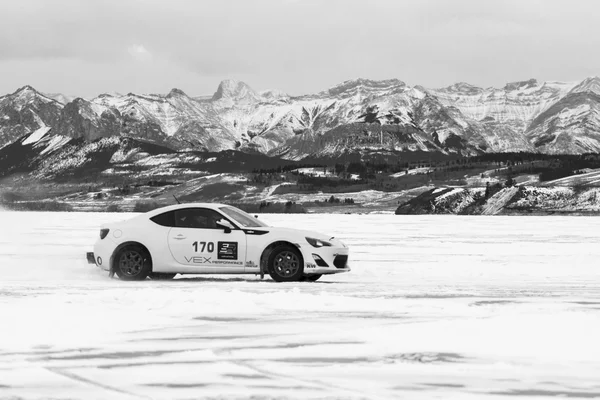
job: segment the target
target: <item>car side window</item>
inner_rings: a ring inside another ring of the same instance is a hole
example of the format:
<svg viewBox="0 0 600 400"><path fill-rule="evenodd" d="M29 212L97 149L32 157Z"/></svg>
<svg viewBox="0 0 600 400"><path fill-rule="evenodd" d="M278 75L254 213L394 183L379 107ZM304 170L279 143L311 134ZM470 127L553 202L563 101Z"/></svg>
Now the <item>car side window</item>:
<svg viewBox="0 0 600 400"><path fill-rule="evenodd" d="M217 226L217 221L224 220L226 219L219 213L210 209L194 208L175 210L175 226L183 228L208 229L222 229Z"/></svg>
<svg viewBox="0 0 600 400"><path fill-rule="evenodd" d="M150 218L153 222L159 225L167 227L175 227L175 214L174 210L169 212L163 213Z"/></svg>

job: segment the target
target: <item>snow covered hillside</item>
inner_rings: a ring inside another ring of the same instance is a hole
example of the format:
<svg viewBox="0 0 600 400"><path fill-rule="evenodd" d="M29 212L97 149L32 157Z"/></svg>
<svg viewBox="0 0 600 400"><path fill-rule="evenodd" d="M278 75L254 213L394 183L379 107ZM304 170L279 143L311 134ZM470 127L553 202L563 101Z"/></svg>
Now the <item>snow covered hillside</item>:
<svg viewBox="0 0 600 400"><path fill-rule="evenodd" d="M554 213L577 214L600 213L600 187L576 187L554 186L549 187L527 186L513 186L494 190L486 196L486 187L435 188L425 192L402 204L396 209L396 214L475 214L486 215L509 214L539 214Z"/></svg>
<svg viewBox="0 0 600 400"><path fill-rule="evenodd" d="M597 260L600 256L600 219L571 217L506 217L262 215L261 219L276 225L318 230L340 238L349 245L352 272L313 282L279 284L252 276L189 276L167 282L153 281L130 283L114 280L86 263L84 255L97 237L99 225L128 217L122 214L60 213L5 213L0 213L3 225L13 228L0 230L0 321L0 398L29 400L46 398L103 399L277 398L282 399L510 399L594 398L600 396L598 385L600 320Z"/></svg>
<svg viewBox="0 0 600 400"><path fill-rule="evenodd" d="M64 105L55 100L36 91L31 86L25 86L10 94L0 96L0 149L5 146L12 143L26 135L36 134L40 136L40 132L47 132L49 128L57 127Z"/></svg>
<svg viewBox="0 0 600 400"><path fill-rule="evenodd" d="M549 153L579 153L600 151L600 96L600 78L592 77L579 83L541 82L534 80L509 83L501 89L489 88L485 89L462 83L439 89L428 89L418 85L410 86L397 79L377 81L365 79L350 80L318 93L293 97L275 90L257 92L244 82L225 80L219 86L213 96L190 97L180 89L173 89L167 94L102 94L92 99L73 98L57 94L45 95L28 86L0 98L0 147L45 128L50 136L77 138L91 141L106 137L125 136L180 150L220 151L234 149L271 155L297 160L309 157L336 157L348 153L416 152L471 155L483 152L538 151Z"/></svg>

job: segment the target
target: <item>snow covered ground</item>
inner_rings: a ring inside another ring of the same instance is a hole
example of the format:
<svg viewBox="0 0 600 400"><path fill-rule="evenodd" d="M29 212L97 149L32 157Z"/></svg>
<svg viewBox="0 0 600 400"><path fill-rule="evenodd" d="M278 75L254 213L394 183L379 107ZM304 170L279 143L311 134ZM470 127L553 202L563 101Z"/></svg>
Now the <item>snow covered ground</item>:
<svg viewBox="0 0 600 400"><path fill-rule="evenodd" d="M600 169L585 169L586 173L573 175L562 178L556 180L545 182L543 186L562 186L571 187L577 185L583 185L598 186L600 183Z"/></svg>
<svg viewBox="0 0 600 400"><path fill-rule="evenodd" d="M491 217L360 215L267 215L260 217L272 224L319 230L341 238L350 246L353 271L311 283L279 284L252 276L185 277L168 282L122 282L85 263L84 252L90 250L101 223L122 219L125 214L35 213L0 212L0 398L39 399L179 399L202 398L486 399L551 398L555 396L581 398L600 397L600 276L598 272L600 219L591 217Z"/></svg>
<svg viewBox="0 0 600 400"><path fill-rule="evenodd" d="M404 171L398 172L390 175L390 177L396 178L408 175L413 175L426 174L433 171L433 169L429 167L423 167L421 168L415 168Z"/></svg>

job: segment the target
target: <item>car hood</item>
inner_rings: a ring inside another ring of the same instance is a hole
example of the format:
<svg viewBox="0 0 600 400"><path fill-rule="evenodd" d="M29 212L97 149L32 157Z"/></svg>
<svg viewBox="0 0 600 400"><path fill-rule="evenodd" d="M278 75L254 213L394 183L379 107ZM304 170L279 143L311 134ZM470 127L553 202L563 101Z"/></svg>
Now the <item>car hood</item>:
<svg viewBox="0 0 600 400"><path fill-rule="evenodd" d="M306 237L309 237L325 241L331 242L332 244L341 245L340 241L331 235L325 235L325 234L313 231L290 228L280 227L261 227L255 229L258 231L268 231L273 234L281 235L283 237L290 238L290 240L295 239L295 240L302 239Z"/></svg>

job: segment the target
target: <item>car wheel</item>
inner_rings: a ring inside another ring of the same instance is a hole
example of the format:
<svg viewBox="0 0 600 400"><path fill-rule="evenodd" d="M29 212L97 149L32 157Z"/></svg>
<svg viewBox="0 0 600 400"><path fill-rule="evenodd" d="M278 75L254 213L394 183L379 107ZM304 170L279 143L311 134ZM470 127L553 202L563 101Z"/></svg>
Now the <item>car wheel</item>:
<svg viewBox="0 0 600 400"><path fill-rule="evenodd" d="M136 245L129 245L121 249L115 254L114 261L114 270L117 276L122 280L126 280L130 281L137 280L144 280L150 273L152 269L152 261L150 255L142 246Z"/></svg>
<svg viewBox="0 0 600 400"><path fill-rule="evenodd" d="M150 279L155 280L170 280L174 278L177 274L175 273L166 273L152 272L148 275Z"/></svg>
<svg viewBox="0 0 600 400"><path fill-rule="evenodd" d="M283 282L300 281L302 278L304 269L302 256L297 249L289 245L282 245L277 247L270 253L268 261L269 273L272 279L278 282Z"/></svg>
<svg viewBox="0 0 600 400"><path fill-rule="evenodd" d="M305 281L314 282L321 278L322 274L311 274L309 275L305 275L302 280Z"/></svg>

